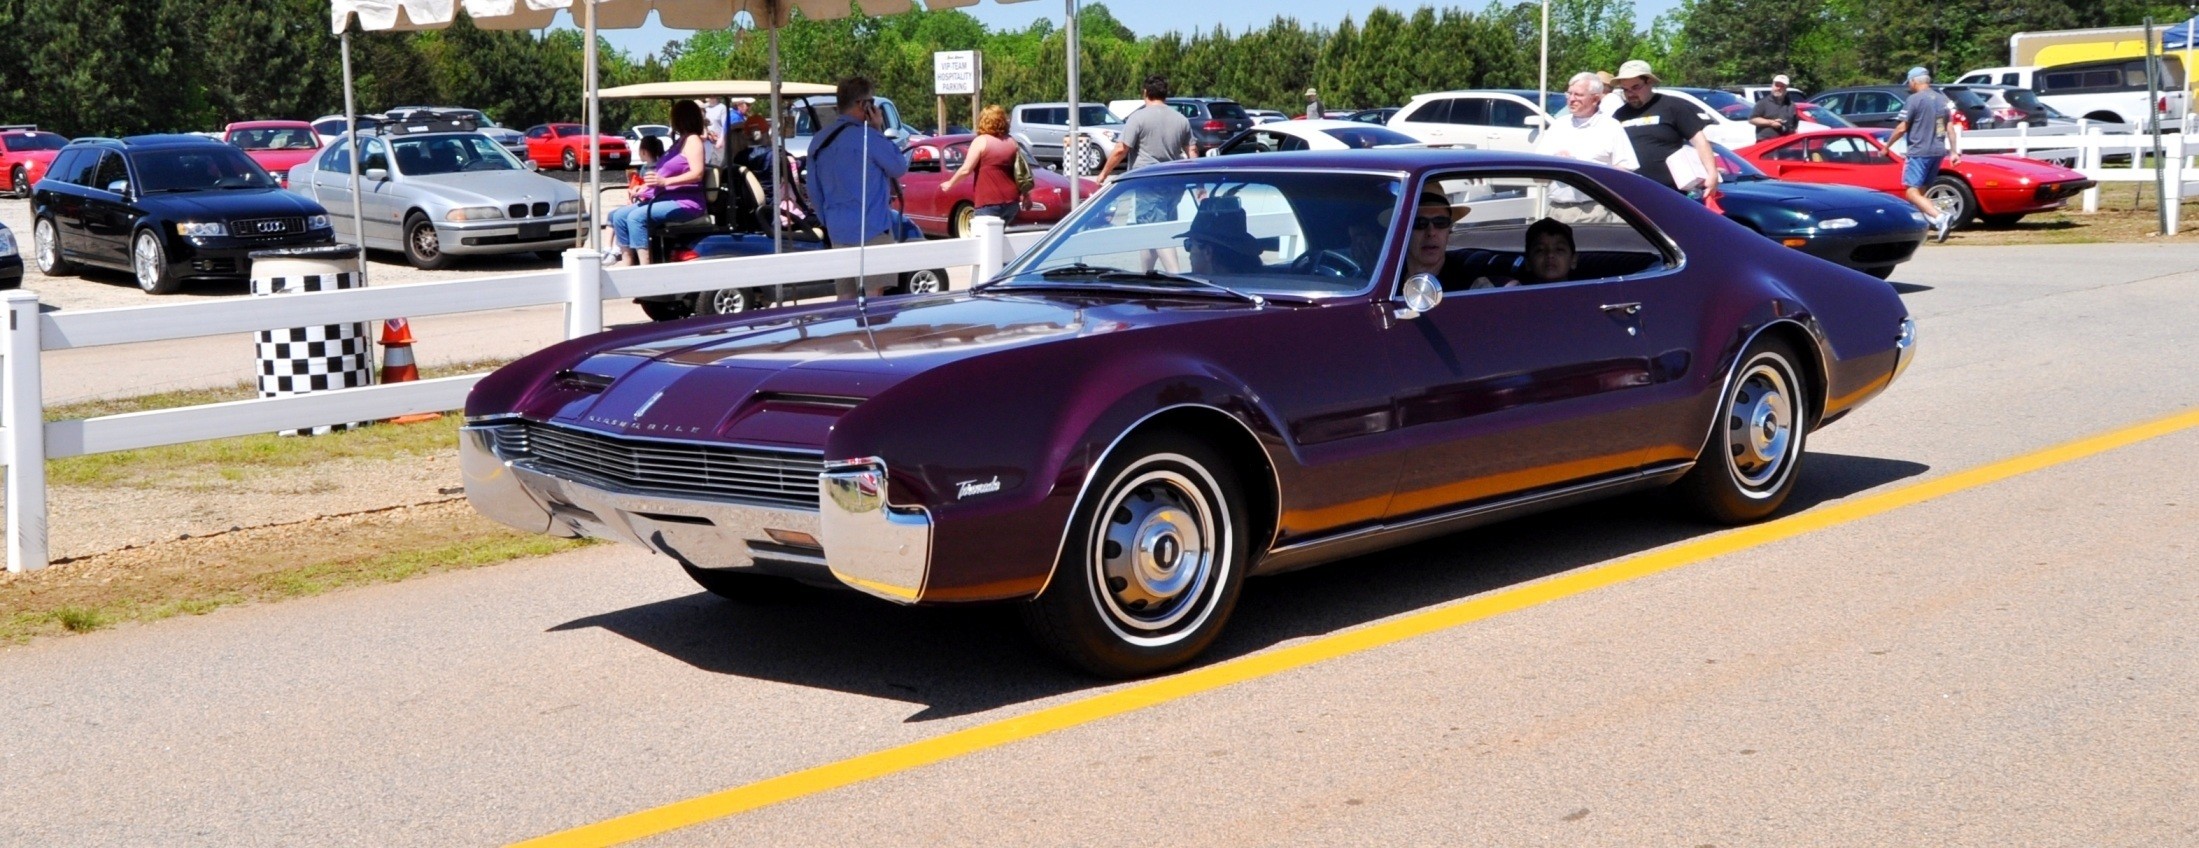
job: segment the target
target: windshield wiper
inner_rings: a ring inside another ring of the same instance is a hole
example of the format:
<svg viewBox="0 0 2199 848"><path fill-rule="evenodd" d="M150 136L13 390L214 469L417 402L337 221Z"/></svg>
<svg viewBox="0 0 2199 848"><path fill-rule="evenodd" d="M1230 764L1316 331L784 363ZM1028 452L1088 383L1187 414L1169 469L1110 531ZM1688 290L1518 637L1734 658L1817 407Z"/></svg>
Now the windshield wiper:
<svg viewBox="0 0 2199 848"><path fill-rule="evenodd" d="M1101 274L1097 278L1104 281L1131 280L1146 282L1178 282L1194 284L1239 298L1258 306L1265 305L1265 300L1262 296L1241 291L1199 276L1154 270L1141 272L1113 269Z"/></svg>

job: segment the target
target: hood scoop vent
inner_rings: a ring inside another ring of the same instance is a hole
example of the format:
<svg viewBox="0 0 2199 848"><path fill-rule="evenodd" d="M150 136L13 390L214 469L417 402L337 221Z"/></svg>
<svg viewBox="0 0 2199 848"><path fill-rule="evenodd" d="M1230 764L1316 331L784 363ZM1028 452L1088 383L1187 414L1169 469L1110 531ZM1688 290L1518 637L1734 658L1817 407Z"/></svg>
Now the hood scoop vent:
<svg viewBox="0 0 2199 848"><path fill-rule="evenodd" d="M555 381L562 387L590 393L600 394L612 384L614 377L576 371L568 369L556 372Z"/></svg>
<svg viewBox="0 0 2199 848"><path fill-rule="evenodd" d="M858 397L808 393L767 391L758 393L755 400L760 404L772 404L820 407L842 410L854 409L866 399Z"/></svg>

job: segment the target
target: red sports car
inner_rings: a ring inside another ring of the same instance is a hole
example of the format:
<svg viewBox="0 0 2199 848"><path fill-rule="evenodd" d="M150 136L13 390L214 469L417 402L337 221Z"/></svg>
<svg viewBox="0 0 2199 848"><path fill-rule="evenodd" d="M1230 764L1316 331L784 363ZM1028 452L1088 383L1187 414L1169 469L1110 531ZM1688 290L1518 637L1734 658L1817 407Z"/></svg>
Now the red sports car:
<svg viewBox="0 0 2199 848"><path fill-rule="evenodd" d="M1952 213L1957 227L1976 217L1993 226L2008 226L2028 214L2061 208L2067 198L2094 186L2095 182L2072 170L2036 160L2008 155L1967 154L1957 163L1943 163L1940 174L1924 191L1941 210ZM1853 185L1902 196L1903 157L1889 148L1876 131L1860 128L1820 131L1775 139L1733 151L1774 177L1791 181Z"/></svg>
<svg viewBox="0 0 2199 848"><path fill-rule="evenodd" d="M962 134L931 137L911 144L905 152L909 160L909 172L901 179L902 197L898 209L929 237L958 237L968 234L973 210L974 179L965 179L943 192L939 186L962 165L974 135ZM1069 177L1051 170L1033 168L1035 184L1014 224L1053 224L1069 211ZM1080 197L1088 198L1098 191L1098 183L1080 177Z"/></svg>
<svg viewBox="0 0 2199 848"><path fill-rule="evenodd" d="M16 196L29 197L32 184L41 179L57 154L67 144L68 139L57 134L39 131L34 125L0 125L0 175L5 175L5 187Z"/></svg>
<svg viewBox="0 0 2199 848"><path fill-rule="evenodd" d="M574 123L552 123L533 126L524 132L528 158L540 167L559 167L570 172L589 166L589 142L585 125ZM623 136L599 134L599 147L605 168L626 168L631 155Z"/></svg>
<svg viewBox="0 0 2199 848"><path fill-rule="evenodd" d="M233 122L226 126L224 140L245 150L246 155L275 177L287 189L288 170L316 155L320 149L319 137L310 122L287 120Z"/></svg>

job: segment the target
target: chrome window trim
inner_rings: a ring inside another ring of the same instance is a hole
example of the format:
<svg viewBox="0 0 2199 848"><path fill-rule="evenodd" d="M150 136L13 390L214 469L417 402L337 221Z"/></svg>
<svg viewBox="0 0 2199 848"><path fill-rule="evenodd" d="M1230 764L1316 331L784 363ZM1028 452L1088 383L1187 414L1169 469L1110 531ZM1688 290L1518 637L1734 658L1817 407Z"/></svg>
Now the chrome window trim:
<svg viewBox="0 0 2199 848"><path fill-rule="evenodd" d="M1033 596L1043 595L1059 573L1066 553L1067 536L1074 530L1077 513L1086 501L1099 470L1128 435L1139 430L1147 421L1163 413L1178 409L1195 408L1211 410L1238 424L1260 449L1267 462L1272 490L1275 494L1274 514L1271 518L1269 537L1260 541L1257 547L1248 547L1248 569L1257 565L1257 557L1265 557L1280 529L1280 517L1285 500L1273 455L1255 430L1236 416L1211 404L1201 403L1178 403L1152 410L1139 418L1116 435L1087 468L1067 520L1062 529L1055 560L1048 572L1047 579Z"/></svg>

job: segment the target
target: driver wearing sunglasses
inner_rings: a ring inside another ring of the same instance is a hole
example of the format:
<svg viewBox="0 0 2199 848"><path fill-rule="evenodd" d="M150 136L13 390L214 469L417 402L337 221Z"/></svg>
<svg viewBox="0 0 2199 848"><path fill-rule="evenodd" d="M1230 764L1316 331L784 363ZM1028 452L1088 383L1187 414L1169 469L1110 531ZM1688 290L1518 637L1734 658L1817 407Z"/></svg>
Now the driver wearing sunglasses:
<svg viewBox="0 0 2199 848"><path fill-rule="evenodd" d="M1471 280L1463 264L1453 260L1448 251L1453 226L1464 218L1470 208L1464 205L1453 205L1442 195L1432 192L1422 192L1410 223L1404 271L1405 278L1422 272L1435 275L1446 291L1462 290L1470 285Z"/></svg>

